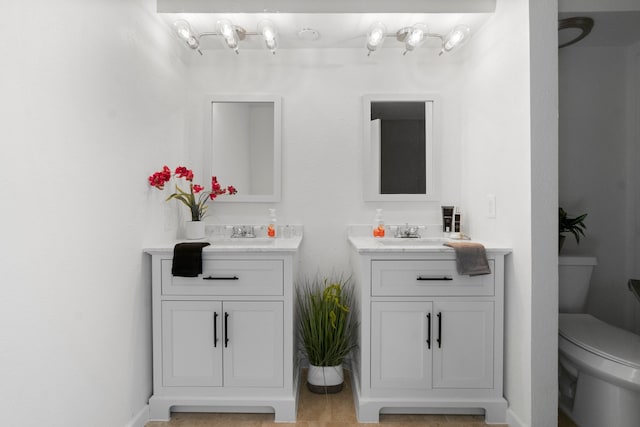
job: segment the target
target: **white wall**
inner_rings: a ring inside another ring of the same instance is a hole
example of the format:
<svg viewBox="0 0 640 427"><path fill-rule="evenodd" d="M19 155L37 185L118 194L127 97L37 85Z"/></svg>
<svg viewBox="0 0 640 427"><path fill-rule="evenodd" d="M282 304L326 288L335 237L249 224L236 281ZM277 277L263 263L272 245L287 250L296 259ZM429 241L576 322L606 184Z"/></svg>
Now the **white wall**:
<svg viewBox="0 0 640 427"><path fill-rule="evenodd" d="M505 395L509 403L510 421L516 425L532 425L531 405L532 391L527 385L532 384L531 253L531 176L529 84L529 64L528 5L526 1L498 2L496 13L485 26L485 31L475 38L476 43L464 81L466 108L462 169L464 173L463 192L468 208L471 235L482 240L496 240L513 249L513 253L506 259L505 344ZM487 218L487 197L490 193L496 196L496 218Z"/></svg>
<svg viewBox="0 0 640 427"><path fill-rule="evenodd" d="M630 232L636 212L630 195L637 194L639 183L632 173L637 167L634 157L636 137L628 122L637 123L633 116L634 102L639 82L629 47L582 47L577 46L561 49L559 73L560 81L560 203L570 214L588 213L586 236L579 245L569 236L562 253L573 254L596 255L599 265L594 269L587 308L589 312L610 323L628 329L633 329L632 305L633 301L627 287L627 281L637 261L634 256L633 242L637 239L636 233Z"/></svg>
<svg viewBox="0 0 640 427"><path fill-rule="evenodd" d="M482 240L498 240L514 250L507 259L506 274L505 335L505 395L509 402L508 421L515 426L552 426L557 424L557 268L555 246L557 242L557 87L556 59L557 33L557 7L554 1L522 1L499 2L496 12L478 39L465 77L466 127L463 139L463 199L470 207L470 232ZM496 218L487 217L487 198L489 194L496 196Z"/></svg>
<svg viewBox="0 0 640 427"><path fill-rule="evenodd" d="M267 221L267 207L277 207L279 224L298 223L305 225L305 235L301 252L303 273L313 274L317 271L348 270L348 243L346 239L346 225L352 223L371 223L377 206L383 208L386 222L440 223L440 203L367 203L363 202L362 167L363 150L362 95L378 93L440 93L443 100L443 170L447 171L442 192L444 204L460 202L460 138L462 129L459 78L461 56L438 57L436 51L418 51L403 57L401 49L384 49L367 58L365 48L359 49L281 50L274 56L263 50L242 50L238 56L229 51L206 51L204 56L192 55L189 71L190 86L190 140L194 146L192 165L197 168L199 147L202 142L202 100L206 94L240 94L269 93L281 96L283 101L283 155L283 175L282 202L275 204L224 204L215 202L210 206L208 222Z"/></svg>
<svg viewBox="0 0 640 427"><path fill-rule="evenodd" d="M190 139L197 154L202 137L201 97L213 93L274 93L283 97L283 199L277 206L281 223L301 223L306 225L300 264L304 273L348 269L345 224L371 222L376 207L384 208L386 222L440 223L440 204L459 204L463 208L466 231L476 238L514 248L507 262L506 343L506 395L510 403L510 420L517 425L554 425L556 411L557 293L556 246L557 202L556 73L555 58L557 12L553 1L546 1L536 13L536 27L543 40L537 43L534 58L530 60L530 41L526 24L529 20L529 1L500 1L495 15L458 55L440 58L422 51L403 57L398 49L384 49L367 58L363 50L340 49L281 51L274 57L263 51L207 52L201 57L193 54L190 65ZM443 100L442 201L431 203L366 203L362 201L362 95L368 93L438 92ZM210 222L237 222L239 218L266 220L267 206L256 204L217 204L212 207ZM486 194L496 194L499 212L495 219L486 217ZM536 123L543 131L532 133L530 99L535 86ZM531 82L529 68L534 60L542 76ZM533 284L540 305L532 310ZM532 225L532 210L536 204L537 224ZM533 270L533 253L542 257ZM536 140L539 148L532 153L531 140Z"/></svg>
<svg viewBox="0 0 640 427"><path fill-rule="evenodd" d="M159 25L153 0L80 2L62 1L1 2L0 50L3 64L0 79L1 179L3 190L0 254L3 296L0 300L1 345L0 358L0 409L3 426L125 426L144 408L151 391L149 262L141 253L146 233L164 234L162 193L149 189L145 178L165 163L179 161L183 145L183 67L175 54L177 46L170 33ZM167 234L176 235L167 222Z"/></svg>
<svg viewBox="0 0 640 427"><path fill-rule="evenodd" d="M206 53L185 70L175 54L177 45L154 14L154 1L81 3L70 1L2 4L5 23L0 29L0 46L4 62L0 107L4 142L0 147L6 203L0 261L6 285L0 309L3 325L18 325L3 332L1 408L6 425L121 426L136 418L151 393L148 260L140 253L145 241L175 237L178 206L163 202L165 195L146 186L145 177L163 165L192 164L202 178L201 147L193 146L202 140L202 95L209 93L274 93L283 96L283 199L277 205L280 222L305 224L302 263L304 273L348 269L345 224L371 222L376 207L384 208L387 222L438 223L441 204L462 205L468 230L474 237L514 247L507 269L506 390L512 417L527 425L544 426L534 416L556 410L531 401L553 371L541 372L532 359L548 355L536 349L532 325L541 313L532 308L532 253L539 249L531 236L540 230L532 226L531 205L543 200L531 190L543 172L532 172L539 159L531 153L529 55L528 0L500 1L493 26L466 46L478 48L470 59L461 54L443 58L423 51L403 57L399 49L385 49L368 58L363 49L281 51L274 57L262 51ZM443 100L443 203L362 203L361 96L365 93L439 92ZM211 222L266 218L268 204L213 204ZM498 197L498 216L494 220L484 217L484 197L489 191ZM46 34L23 29L46 29ZM187 101L180 95L188 89Z"/></svg>

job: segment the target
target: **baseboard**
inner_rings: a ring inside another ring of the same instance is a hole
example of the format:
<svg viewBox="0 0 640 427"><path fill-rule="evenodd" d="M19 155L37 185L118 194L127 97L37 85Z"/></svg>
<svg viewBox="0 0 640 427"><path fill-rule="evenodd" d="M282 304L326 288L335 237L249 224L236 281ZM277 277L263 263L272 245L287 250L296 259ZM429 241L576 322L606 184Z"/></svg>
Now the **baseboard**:
<svg viewBox="0 0 640 427"><path fill-rule="evenodd" d="M507 410L506 417L509 427L529 427L529 426L520 420L513 411L509 408Z"/></svg>
<svg viewBox="0 0 640 427"><path fill-rule="evenodd" d="M124 427L144 427L149 420L149 406L145 405L138 413L127 422Z"/></svg>

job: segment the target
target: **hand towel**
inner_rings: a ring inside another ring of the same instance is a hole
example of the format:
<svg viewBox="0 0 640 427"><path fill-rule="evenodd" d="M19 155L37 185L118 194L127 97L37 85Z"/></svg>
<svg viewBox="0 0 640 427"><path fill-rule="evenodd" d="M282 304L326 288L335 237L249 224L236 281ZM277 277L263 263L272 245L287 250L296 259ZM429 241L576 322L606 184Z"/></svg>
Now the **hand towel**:
<svg viewBox="0 0 640 427"><path fill-rule="evenodd" d="M485 247L481 243L462 242L448 242L443 245L453 248L456 254L456 261L458 273L462 275L469 275L471 276L489 274L491 273L490 267L486 255Z"/></svg>
<svg viewBox="0 0 640 427"><path fill-rule="evenodd" d="M174 246L174 253L172 267L172 276L191 277L196 277L202 273L202 248L208 246L209 242L189 242L187 243L179 243Z"/></svg>

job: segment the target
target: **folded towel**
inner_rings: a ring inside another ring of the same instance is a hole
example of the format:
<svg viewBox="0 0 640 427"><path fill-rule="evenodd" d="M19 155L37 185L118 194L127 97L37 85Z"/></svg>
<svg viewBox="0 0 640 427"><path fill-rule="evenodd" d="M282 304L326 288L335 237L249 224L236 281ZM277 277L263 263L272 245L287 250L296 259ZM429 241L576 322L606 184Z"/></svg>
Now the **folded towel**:
<svg viewBox="0 0 640 427"><path fill-rule="evenodd" d="M449 242L443 244L454 249L456 254L456 261L458 273L462 275L469 275L471 276L489 274L491 273L484 246L480 243L462 242Z"/></svg>
<svg viewBox="0 0 640 427"><path fill-rule="evenodd" d="M172 268L172 272L173 276L192 277L196 277L202 273L202 248L208 246L209 242L189 242L187 243L179 243L174 246L174 252Z"/></svg>

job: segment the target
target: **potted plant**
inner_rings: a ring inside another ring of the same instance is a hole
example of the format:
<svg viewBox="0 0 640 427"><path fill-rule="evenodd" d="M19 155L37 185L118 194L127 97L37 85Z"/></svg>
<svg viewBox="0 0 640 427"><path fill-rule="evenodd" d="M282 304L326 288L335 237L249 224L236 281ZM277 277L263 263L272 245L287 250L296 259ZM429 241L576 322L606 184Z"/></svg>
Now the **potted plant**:
<svg viewBox="0 0 640 427"><path fill-rule="evenodd" d="M566 237L564 233L571 233L575 238L577 243L579 244L581 236L585 236L584 231L586 227L583 220L587 217L586 213L573 218L569 217L566 211L561 207L559 207L559 252L562 248Z"/></svg>
<svg viewBox="0 0 640 427"><path fill-rule="evenodd" d="M214 175L211 179L211 190L205 191L205 187L193 183L194 176L193 171L183 166L176 167L174 174L169 167L165 165L161 171L156 172L148 177L149 185L163 191L165 185L172 177L179 178L184 178L188 183L189 187L189 191L185 191L180 188L176 182L175 187L175 192L168 196L166 200L176 199L188 207L191 215L191 220L184 225L187 239L198 239L204 237L204 222L200 221L206 216L207 204L207 200L213 200L219 195L225 194L234 195L238 191L232 186L223 189Z"/></svg>
<svg viewBox="0 0 640 427"><path fill-rule="evenodd" d="M355 299L351 278L336 277L324 278L317 276L298 287L296 298L297 332L301 353L306 357L310 365L307 377L307 386L312 392L321 393L337 393L342 389L344 380L343 369L342 365L345 357L356 347L356 339L357 318L354 313Z"/></svg>

